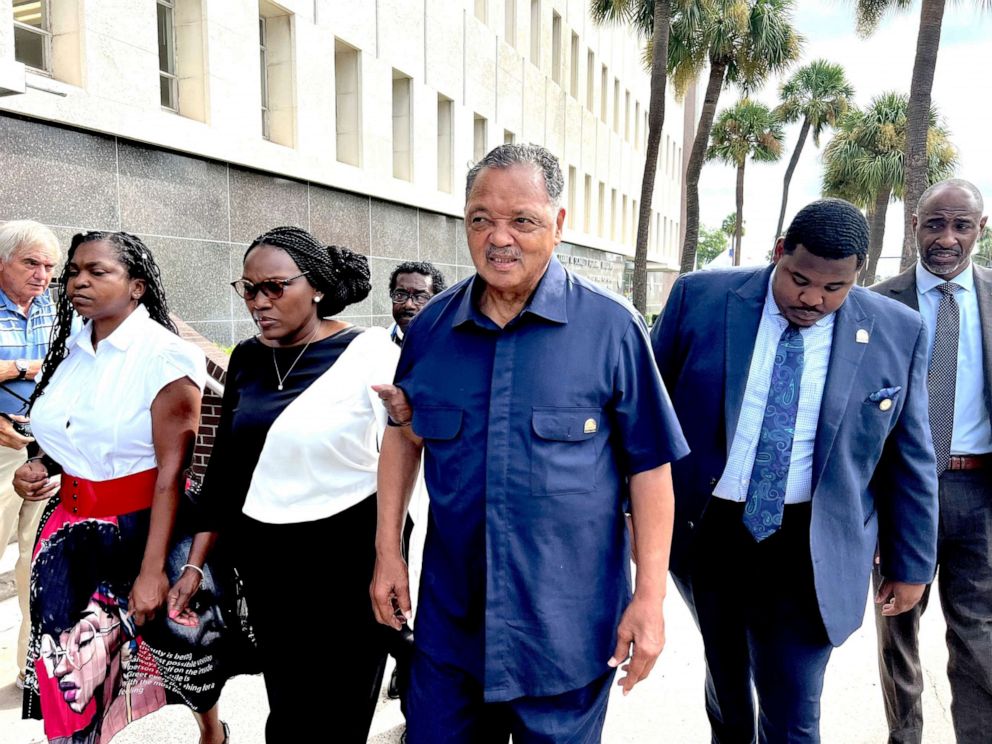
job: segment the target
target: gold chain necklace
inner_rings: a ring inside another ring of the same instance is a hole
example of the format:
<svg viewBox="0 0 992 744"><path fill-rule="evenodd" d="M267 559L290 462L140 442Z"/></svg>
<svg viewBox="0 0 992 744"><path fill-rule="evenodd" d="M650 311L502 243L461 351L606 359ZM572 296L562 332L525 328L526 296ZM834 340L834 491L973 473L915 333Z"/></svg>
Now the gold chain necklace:
<svg viewBox="0 0 992 744"><path fill-rule="evenodd" d="M291 373L316 336L320 328L319 322L304 347L290 366L285 375L281 375L278 366L276 356L275 347L272 347L272 352L273 364L278 383L277 390L282 391L284 388L284 383Z"/></svg>

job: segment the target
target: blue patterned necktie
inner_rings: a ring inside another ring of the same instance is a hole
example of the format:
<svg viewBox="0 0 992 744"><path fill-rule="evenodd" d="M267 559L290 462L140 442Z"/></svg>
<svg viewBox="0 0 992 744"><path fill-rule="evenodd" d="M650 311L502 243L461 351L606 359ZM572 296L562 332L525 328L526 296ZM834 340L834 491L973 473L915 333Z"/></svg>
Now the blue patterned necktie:
<svg viewBox="0 0 992 744"><path fill-rule="evenodd" d="M801 381L804 362L804 346L799 327L791 325L783 331L776 350L770 385L748 490L743 518L744 524L759 543L781 528L786 489L797 417Z"/></svg>

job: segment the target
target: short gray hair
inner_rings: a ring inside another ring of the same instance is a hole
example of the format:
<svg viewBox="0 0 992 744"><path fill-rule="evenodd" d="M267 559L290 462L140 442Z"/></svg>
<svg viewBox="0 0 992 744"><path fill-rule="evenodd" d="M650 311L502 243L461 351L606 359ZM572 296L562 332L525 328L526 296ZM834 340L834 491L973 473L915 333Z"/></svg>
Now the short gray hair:
<svg viewBox="0 0 992 744"><path fill-rule="evenodd" d="M531 144L502 144L493 149L469 170L466 181L466 201L467 201L477 177L482 170L488 168L503 169L518 165L533 165L543 174L546 192L549 200L553 206L559 207L564 184L562 174L558 160L552 153L542 146Z"/></svg>
<svg viewBox="0 0 992 744"><path fill-rule="evenodd" d="M9 262L18 248L27 248L38 245L51 251L56 262L60 262L62 258L62 252L57 237L49 228L37 222L29 220L12 220L0 224L0 261Z"/></svg>
<svg viewBox="0 0 992 744"><path fill-rule="evenodd" d="M972 182L959 178L951 178L934 184L925 190L922 194L917 204L916 213L919 214L924 203L934 194L946 187L955 187L969 192L975 201L979 214L984 213L984 203L982 195L978 188Z"/></svg>

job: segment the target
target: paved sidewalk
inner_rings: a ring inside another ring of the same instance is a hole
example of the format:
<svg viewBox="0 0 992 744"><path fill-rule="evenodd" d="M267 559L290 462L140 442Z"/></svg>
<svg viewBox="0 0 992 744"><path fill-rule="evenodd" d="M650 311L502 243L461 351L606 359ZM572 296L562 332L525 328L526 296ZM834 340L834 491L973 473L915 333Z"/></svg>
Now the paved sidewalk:
<svg viewBox="0 0 992 744"><path fill-rule="evenodd" d="M710 740L703 705L703 668L701 642L682 600L673 589L666 606L668 644L651 677L635 689L627 699L616 693L611 701L604 740L608 744L662 742L669 744L702 744ZM823 702L822 738L825 744L884 744L886 734L875 661L875 633L870 615L865 626L835 653L829 665ZM950 695L944 671L947 659L943 622L934 591L931 607L924 617L921 640L927 676L925 715L927 744L953 744L949 710ZM6 744L26 744L45 741L39 722L20 720L20 695L12 683L15 673L13 658L18 616L15 598L0 601L0 739ZM228 684L221 699L222 718L232 726L232 744L264 744L263 728L266 711L264 689L260 678L240 677ZM185 709L172 706L135 723L114 739L113 744L197 744L196 724ZM397 702L381 700L370 741L383 744L398 742L403 723ZM318 684L318 679L305 679L300 684ZM334 721L328 719L325 726L333 732ZM0 562L0 574L3 570L7 555Z"/></svg>

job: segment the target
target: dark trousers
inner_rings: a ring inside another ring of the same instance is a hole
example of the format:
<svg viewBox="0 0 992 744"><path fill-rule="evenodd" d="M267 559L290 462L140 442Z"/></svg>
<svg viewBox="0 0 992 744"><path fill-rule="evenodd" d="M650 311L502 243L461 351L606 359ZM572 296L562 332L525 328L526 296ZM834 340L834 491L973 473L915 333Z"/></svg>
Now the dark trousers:
<svg viewBox="0 0 992 744"><path fill-rule="evenodd" d="M601 738L614 671L610 671L585 687L554 696L521 698L501 703L485 703L480 683L461 669L438 663L415 648L412 666L407 715L407 741L411 744L507 744L512 734L514 744L598 744Z"/></svg>
<svg viewBox="0 0 992 744"><path fill-rule="evenodd" d="M957 744L986 744L992 740L992 470L947 471L939 479L940 519L938 534L938 571L937 588L946 624L946 639L949 655L947 671L952 694L951 712ZM883 617L876 606L879 669L891 744L921 744L923 726L922 706L923 674L919 657L918 634L920 619L929 599L929 586L920 604L912 610L894 617ZM876 570L875 583L880 579Z"/></svg>
<svg viewBox="0 0 992 744"><path fill-rule="evenodd" d="M819 742L820 699L826 667L832 649L823 626L816 599L810 552L810 503L786 506L781 529L758 544L742 523L743 505L712 497L702 519L687 575L674 576L676 585L689 607L703 637L706 663L706 706L714 744L750 744L756 739L763 744L814 744Z"/></svg>
<svg viewBox="0 0 992 744"><path fill-rule="evenodd" d="M277 744L293 741L333 741L342 744L365 744L382 680L385 658L384 640L372 613L369 591L375 555L376 498L372 496L352 508L323 520L294 524L266 524L243 516L238 543L238 566L244 582L248 611L258 642L270 711L266 726L266 743Z"/></svg>

